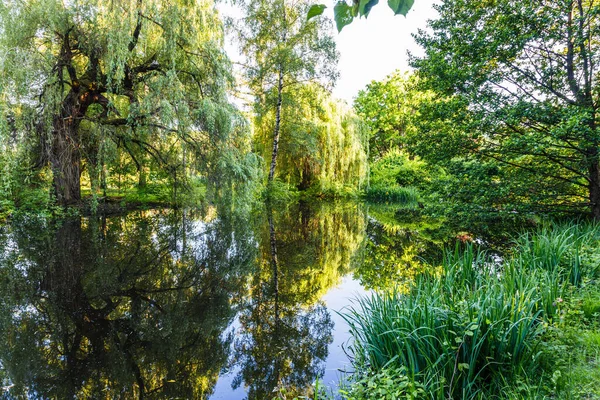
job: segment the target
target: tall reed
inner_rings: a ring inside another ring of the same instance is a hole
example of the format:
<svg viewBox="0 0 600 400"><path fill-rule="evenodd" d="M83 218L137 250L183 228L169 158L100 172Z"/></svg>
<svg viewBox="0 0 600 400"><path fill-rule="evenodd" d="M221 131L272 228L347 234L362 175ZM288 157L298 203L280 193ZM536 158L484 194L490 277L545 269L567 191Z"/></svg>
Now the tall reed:
<svg viewBox="0 0 600 400"><path fill-rule="evenodd" d="M512 254L499 265L492 265L484 253L471 244L446 252L441 268L435 273L425 273L417 277L409 293L392 292L378 293L358 300L344 315L354 339L350 349L357 370L363 374L391 367L405 372L406 376L424 386L433 398L467 399L480 397L503 386L507 376L535 370L536 346L546 318L554 318L558 303L568 288L597 278L600 270L600 256L596 254L600 238L600 225L591 223L552 224L534 233L523 234L515 242Z"/></svg>

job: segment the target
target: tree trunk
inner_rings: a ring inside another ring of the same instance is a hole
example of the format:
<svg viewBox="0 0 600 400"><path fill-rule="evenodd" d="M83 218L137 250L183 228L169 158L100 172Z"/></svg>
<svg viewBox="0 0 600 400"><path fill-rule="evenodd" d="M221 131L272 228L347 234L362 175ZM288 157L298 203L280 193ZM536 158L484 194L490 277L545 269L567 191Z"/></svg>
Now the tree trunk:
<svg viewBox="0 0 600 400"><path fill-rule="evenodd" d="M277 161L280 132L281 113L282 103L283 77L283 67L280 63L279 69L278 80L278 93L276 109L276 115L274 131L273 138L273 146L271 163L268 177L268 181L270 184L273 180Z"/></svg>
<svg viewBox="0 0 600 400"><path fill-rule="evenodd" d="M313 180L313 176L310 165L307 161L305 161L301 172L301 180L297 187L300 191L307 190L311 185Z"/></svg>
<svg viewBox="0 0 600 400"><path fill-rule="evenodd" d="M273 211L271 206L269 204L268 217L270 235L271 257L271 266L273 270L273 288L275 299L275 325L277 331L280 319L279 310L279 286L278 265L276 235L273 217Z"/></svg>
<svg viewBox="0 0 600 400"><path fill-rule="evenodd" d="M88 143L85 147L85 153L87 153L86 161L86 166L87 170L90 180L90 187L93 195L98 195L100 192L100 173L99 152L99 148L98 143L95 141L91 143Z"/></svg>
<svg viewBox="0 0 600 400"><path fill-rule="evenodd" d="M596 160L589 168L589 176L590 180L589 187L589 195L591 210L592 217L597 220L600 220L600 163ZM598 152L596 149L596 157Z"/></svg>
<svg viewBox="0 0 600 400"><path fill-rule="evenodd" d="M139 173L138 178L138 188L141 189L145 188L147 185L147 174L144 166L142 164L138 172Z"/></svg>
<svg viewBox="0 0 600 400"><path fill-rule="evenodd" d="M586 138L591 144L587 150L588 166L589 190L589 195L591 214L594 219L600 221L600 165L599 152L600 144L597 138L596 111L593 106L593 99L590 92L588 90L586 101L586 105L591 108L591 112L588 124L592 135Z"/></svg>
<svg viewBox="0 0 600 400"><path fill-rule="evenodd" d="M64 205L73 204L81 200L80 184L81 160L79 134L78 129L82 108L79 103L77 93L72 90L67 96L63 102L61 113L54 118L52 145L49 158L53 173L53 181L54 189L58 203Z"/></svg>

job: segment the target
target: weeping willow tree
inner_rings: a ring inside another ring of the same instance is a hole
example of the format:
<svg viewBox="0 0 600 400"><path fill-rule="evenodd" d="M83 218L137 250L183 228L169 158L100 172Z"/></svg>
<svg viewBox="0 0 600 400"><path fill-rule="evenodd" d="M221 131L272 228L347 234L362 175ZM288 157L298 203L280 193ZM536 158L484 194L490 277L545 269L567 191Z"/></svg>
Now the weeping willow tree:
<svg viewBox="0 0 600 400"><path fill-rule="evenodd" d="M281 138L279 144L280 151L278 176L301 191L313 187L323 192L331 190L337 191L344 187L359 189L366 183L367 171L368 133L366 127L345 103L332 99L328 92L317 85L298 85L287 89L283 93L282 111L287 117L281 121ZM254 120L254 131L259 150L266 157L270 151L271 129L277 114L270 109L260 109Z"/></svg>
<svg viewBox="0 0 600 400"><path fill-rule="evenodd" d="M285 104L295 87L310 82L330 86L338 78L337 65L338 55L332 33L331 24L328 20L320 18L309 20L305 17L311 5L309 0L233 0L241 7L242 17L234 26L241 52L246 60L244 72L245 82L253 95L255 113L260 114L267 113L274 114L269 126L270 134L270 154L266 155L265 160L270 160L268 179L271 183L276 175L281 142L286 140L283 127L291 117Z"/></svg>
<svg viewBox="0 0 600 400"><path fill-rule="evenodd" d="M234 143L243 123L225 97L230 81L230 64L224 53L222 25L212 0L160 0L82 0L75 2L56 0L8 0L0 4L0 79L3 132L11 131L15 139L31 147L37 167L49 165L52 171L54 191L60 204L68 204L80 201L82 169L86 169L93 186L106 174L105 163L119 159L114 153L118 150L134 163L141 185L145 182L149 163L156 165L176 182L191 169L208 172L220 166L217 154L236 159L243 148Z"/></svg>

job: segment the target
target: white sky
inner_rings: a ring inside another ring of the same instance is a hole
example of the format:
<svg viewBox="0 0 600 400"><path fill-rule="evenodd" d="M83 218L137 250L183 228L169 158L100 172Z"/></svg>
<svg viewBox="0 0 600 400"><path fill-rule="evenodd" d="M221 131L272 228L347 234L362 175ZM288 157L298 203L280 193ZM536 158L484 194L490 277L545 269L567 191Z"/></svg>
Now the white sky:
<svg viewBox="0 0 600 400"><path fill-rule="evenodd" d="M407 50L414 54L422 54L421 49L414 41L411 34L426 28L426 21L436 17L436 13L432 6L436 0L416 0L406 18L400 15L395 16L385 0L381 0L372 10L368 18L356 19L339 33L334 34L340 56L338 67L341 75L333 92L334 97L346 100L350 105L360 90L373 80L380 80L397 69L404 71L409 70ZM236 45L228 39L226 45L226 50L233 61L240 60ZM230 4L221 2L217 5L223 15L236 15L237 13ZM330 4L323 14L333 21L333 8L334 0L314 0L315 4L321 2Z"/></svg>
<svg viewBox="0 0 600 400"><path fill-rule="evenodd" d="M346 100L351 104L358 91L362 89L373 80L380 80L397 69L404 71L409 70L407 51L418 55L423 53L410 34L416 33L418 29L426 29L426 20L435 18L437 14L433 8L434 0L415 0L414 5L408 13L406 19L403 15L394 16L393 11L387 6L386 1L380 1L371 11L368 18L356 19L336 36L337 46L340 56L339 68L340 72L340 77L333 92L334 96ZM325 9L325 14L333 19L333 7Z"/></svg>

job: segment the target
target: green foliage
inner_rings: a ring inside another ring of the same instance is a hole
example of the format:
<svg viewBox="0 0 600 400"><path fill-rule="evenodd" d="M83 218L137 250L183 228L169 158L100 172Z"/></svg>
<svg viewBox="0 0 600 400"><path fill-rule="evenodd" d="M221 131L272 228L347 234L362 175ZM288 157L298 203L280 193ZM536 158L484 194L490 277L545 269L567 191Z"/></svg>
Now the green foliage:
<svg viewBox="0 0 600 400"><path fill-rule="evenodd" d="M341 390L342 398L349 400L413 400L427 397L423 386L408 377L404 368L393 367L385 367L379 371L369 374L359 376L352 380L348 389Z"/></svg>
<svg viewBox="0 0 600 400"><path fill-rule="evenodd" d="M350 5L344 0L338 0L334 8L334 19L335 19L338 32L340 32L345 26L349 24L358 16L366 18L374 5L375 6L380 0L353 0ZM408 12L414 3L414 0L388 0L388 6L391 8L395 15L401 14L405 16ZM326 7L327 6L320 4L311 6L306 18L309 19L322 14Z"/></svg>
<svg viewBox="0 0 600 400"><path fill-rule="evenodd" d="M370 160L376 160L384 156L388 151L404 148L410 135L419 135L414 126L419 117L419 108L421 103L431 97L431 92L418 89L416 76L396 71L381 81L373 81L360 91L354 102L354 107L357 113L365 122L370 129L369 145L370 149Z"/></svg>
<svg viewBox="0 0 600 400"><path fill-rule="evenodd" d="M420 198L420 193L428 196L434 184L445 179L445 172L442 168L431 166L424 162L416 158L411 159L405 154L397 150L387 151L383 156L372 163L370 169L370 185L366 193L366 197L368 200L380 202L384 201L406 203L415 205Z"/></svg>
<svg viewBox="0 0 600 400"><path fill-rule="evenodd" d="M328 92L316 85L296 85L284 91L283 96L281 131L279 146L278 169L276 175L279 179L300 190L312 188L317 195L338 194L351 190L358 191L366 185L367 171L367 156L366 129L358 117L342 102L332 99ZM272 149L272 141L275 109L259 109L254 120L254 131L257 150L265 159L269 159Z"/></svg>
<svg viewBox="0 0 600 400"><path fill-rule="evenodd" d="M336 398L331 391L328 392L326 387L323 386L318 377L313 385L314 387L312 395L295 396L289 393L287 389L283 387L277 389L277 396L271 400L332 400Z"/></svg>
<svg viewBox="0 0 600 400"><path fill-rule="evenodd" d="M443 178L444 171L440 168L432 167L420 160L415 158L411 159L403 153L398 151L391 151L386 153L383 157L372 163L370 170L371 175L370 180L370 185L377 187L392 187L396 186L405 187L410 186L417 187L421 189L430 189L432 181Z"/></svg>
<svg viewBox="0 0 600 400"><path fill-rule="evenodd" d="M416 205L419 198L418 191L413 187L400 187L394 186L390 187L380 186L371 186L366 192L365 196L367 200L375 202L388 202L401 204Z"/></svg>
<svg viewBox="0 0 600 400"><path fill-rule="evenodd" d="M110 189L145 185L149 178L170 184L174 198L188 186L188 179L221 177L241 190L241 183L252 179L256 164L245 155L249 150L249 128L237 110L228 102L226 93L233 81L230 64L223 50L223 27L213 2L164 1L160 0L115 2L102 0L86 0L73 3L54 0L29 1L4 3L0 10L0 26L9 28L0 30L0 76L2 120L0 138L10 137L10 150L25 169L35 171L47 165L51 166L55 198L64 205L80 201L81 177L96 199Z"/></svg>
<svg viewBox="0 0 600 400"><path fill-rule="evenodd" d="M334 18L336 23L336 27L339 33L346 25L351 23L355 17L354 12L354 7L348 4L344 1L338 1L334 8Z"/></svg>
<svg viewBox="0 0 600 400"><path fill-rule="evenodd" d="M310 6L309 10L307 14L307 20L309 20L312 18L322 14L327 7L325 5L321 4L316 4L311 6Z"/></svg>
<svg viewBox="0 0 600 400"><path fill-rule="evenodd" d="M291 203L298 198L299 195L296 188L290 186L278 179L274 179L274 180L268 183L263 191L262 196L267 202L288 204Z"/></svg>
<svg viewBox="0 0 600 400"><path fill-rule="evenodd" d="M247 59L244 72L248 85L256 98L258 105L273 107L277 97L261 98L271 91L276 90L278 76L281 68L285 87L300 82L316 82L321 80L326 85L333 83L338 76L337 67L338 55L335 46L335 42L331 34L331 26L328 21L320 19L307 21L304 17L310 7L307 0L293 3L283 0L271 0L249 1L240 0L233 3L240 6L242 13L242 19L232 23L242 53Z"/></svg>
<svg viewBox="0 0 600 400"><path fill-rule="evenodd" d="M437 95L421 106L418 134L414 139L415 152L427 160L452 160L455 156L481 163L495 162L504 172L505 182L522 201L545 208L568 210L589 208L594 218L600 218L600 135L596 124L598 75L589 72L589 66L600 49L594 38L600 30L599 5L590 2L561 0L553 2L513 1L505 0L493 2L446 0L436 7L440 18L429 22L429 29L420 31L416 38L425 51L425 56L411 61L418 71L422 90L433 90Z"/></svg>
<svg viewBox="0 0 600 400"><path fill-rule="evenodd" d="M600 255L595 247L600 240L600 226L596 223L567 224L554 224L541 228L534 234L527 233L520 236L516 242L517 259L519 263L529 267L545 271L556 275L559 280L576 287L580 286L586 281L600 278Z"/></svg>
<svg viewBox="0 0 600 400"><path fill-rule="evenodd" d="M355 340L351 350L360 381L372 374L378 374L393 366L403 377L396 378L422 385L431 398L485 398L489 395L501 393L504 386L520 379L530 383L537 379L545 379L545 372L536 367L541 356L538 348L548 341L547 326L566 317L562 301L578 289L570 284L590 284L597 289L598 268L597 247L600 243L599 225L582 223L557 225L520 237L511 255L500 264L490 262L484 253L470 245L446 254L440 271L422 272L408 292L377 293L358 301L345 315ZM553 355L554 360L566 358ZM383 380L377 384L386 387Z"/></svg>
<svg viewBox="0 0 600 400"><path fill-rule="evenodd" d="M390 205L370 204L368 210L367 237L364 248L363 259L353 272L353 276L364 288L380 291L396 290L405 292L413 285L415 278L431 267L422 260L441 260L444 243L454 235L444 231L441 226L448 226L441 220L412 218L407 222L399 221L395 214L399 208L397 204Z"/></svg>
<svg viewBox="0 0 600 400"><path fill-rule="evenodd" d="M546 393L557 398L572 399L580 399L597 398L600 394L598 384L600 377L597 358L600 353L600 337L597 332L600 327L600 314L596 311L589 314L590 308L597 310L600 297L600 289L596 283L591 282L575 290L568 291L566 296L557 303L559 316L548 328L541 346L540 362L543 367L545 374L544 379L537 384Z"/></svg>
<svg viewBox="0 0 600 400"><path fill-rule="evenodd" d="M237 23L232 23L240 45L240 50L247 61L243 73L254 100L254 114L253 125L258 133L259 149L265 160L270 160L268 180L274 181L280 151L288 159L295 156L300 158L297 171L302 177L303 188L310 186L311 175L320 160L315 155L317 123L308 114L314 113L310 105L321 95L322 87L330 87L338 77L337 64L338 56L328 20L308 20L302 16L311 7L307 0L291 3L281 0L241 1L235 2L241 6L243 15ZM288 141L287 149L279 151L280 142ZM311 91L317 92L312 96Z"/></svg>

